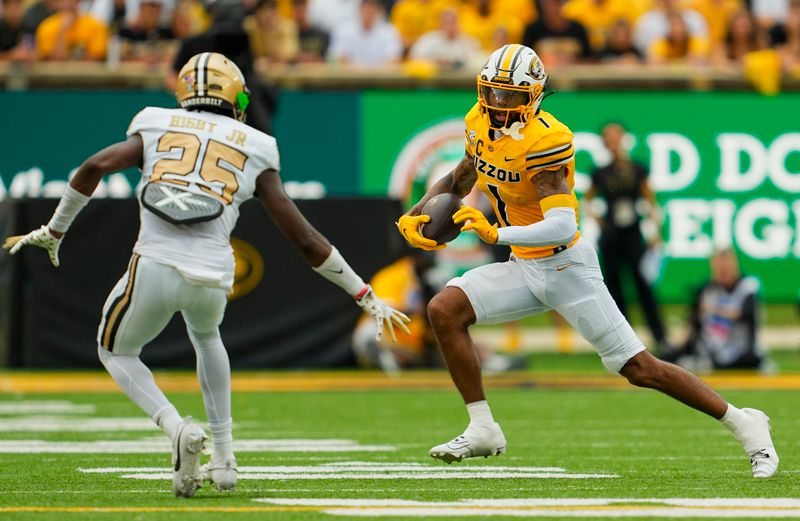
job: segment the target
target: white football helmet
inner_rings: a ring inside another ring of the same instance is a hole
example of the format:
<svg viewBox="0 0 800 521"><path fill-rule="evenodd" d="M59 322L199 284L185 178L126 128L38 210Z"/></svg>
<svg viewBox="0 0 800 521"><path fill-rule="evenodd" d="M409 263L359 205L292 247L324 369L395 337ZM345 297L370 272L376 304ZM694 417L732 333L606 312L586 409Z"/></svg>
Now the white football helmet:
<svg viewBox="0 0 800 521"><path fill-rule="evenodd" d="M533 49L519 44L508 44L493 52L477 76L478 100L483 113L491 128L498 130L518 122L523 126L529 118L537 113L543 97L545 84L547 77L543 63Z"/></svg>

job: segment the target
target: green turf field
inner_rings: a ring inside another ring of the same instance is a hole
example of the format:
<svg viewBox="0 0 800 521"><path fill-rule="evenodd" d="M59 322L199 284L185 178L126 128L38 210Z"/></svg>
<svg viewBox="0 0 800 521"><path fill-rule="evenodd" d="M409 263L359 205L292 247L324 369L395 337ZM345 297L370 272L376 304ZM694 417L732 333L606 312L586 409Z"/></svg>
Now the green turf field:
<svg viewBox="0 0 800 521"><path fill-rule="evenodd" d="M477 516L496 519L618 518L649 519L663 515L712 520L724 514L759 518L800 516L798 391L723 391L726 398L740 405L761 407L773 418L774 438L783 462L778 475L766 480L751 479L748 458L723 426L652 391L533 388L490 390L490 403L508 438L508 453L498 458L471 460L449 466L427 457L429 447L457 435L466 424L466 414L454 390L384 390L235 393L233 406L241 478L236 492L222 495L206 485L192 500L175 500L170 491L169 446L158 430L120 393L0 394L0 519L248 519L295 520L460 518ZM192 392L167 392L183 413L205 418L199 393ZM704 502L684 508L670 498L744 498L737 502ZM762 498L795 498L793 502L773 503ZM589 498L617 500L587 502Z"/></svg>

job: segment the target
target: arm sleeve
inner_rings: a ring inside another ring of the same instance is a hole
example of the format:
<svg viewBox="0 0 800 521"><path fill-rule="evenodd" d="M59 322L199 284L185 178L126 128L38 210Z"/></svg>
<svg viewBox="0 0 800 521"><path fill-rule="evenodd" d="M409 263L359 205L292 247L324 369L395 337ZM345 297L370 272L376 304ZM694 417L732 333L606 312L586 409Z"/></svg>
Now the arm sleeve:
<svg viewBox="0 0 800 521"><path fill-rule="evenodd" d="M497 244L503 245L526 246L545 246L567 244L573 240L577 232L576 215L573 207L557 206L545 211L543 220L527 226L512 226L499 228Z"/></svg>

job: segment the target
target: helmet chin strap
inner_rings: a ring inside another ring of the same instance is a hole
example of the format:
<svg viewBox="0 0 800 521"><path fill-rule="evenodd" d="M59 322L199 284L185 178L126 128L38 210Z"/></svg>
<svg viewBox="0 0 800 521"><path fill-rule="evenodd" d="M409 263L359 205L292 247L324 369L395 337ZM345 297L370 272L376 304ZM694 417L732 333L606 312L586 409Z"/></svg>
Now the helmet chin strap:
<svg viewBox="0 0 800 521"><path fill-rule="evenodd" d="M524 126L526 124L520 121L515 121L517 122L512 123L510 127L503 127L498 130L503 134L509 136L513 139L517 141L523 140L524 136L519 132Z"/></svg>

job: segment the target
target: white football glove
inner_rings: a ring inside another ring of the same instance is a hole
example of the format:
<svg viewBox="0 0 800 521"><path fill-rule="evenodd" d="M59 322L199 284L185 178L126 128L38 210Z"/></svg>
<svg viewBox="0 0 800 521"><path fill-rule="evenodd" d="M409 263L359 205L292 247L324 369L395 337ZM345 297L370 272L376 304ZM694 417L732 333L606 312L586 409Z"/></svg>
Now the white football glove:
<svg viewBox="0 0 800 521"><path fill-rule="evenodd" d="M44 225L37 229L25 235L7 237L3 244L3 248L9 250L10 255L16 254L23 246L29 245L36 246L46 249L49 255L52 264L56 267L60 266L58 254L62 238L57 238L50 233L48 226Z"/></svg>
<svg viewBox="0 0 800 521"><path fill-rule="evenodd" d="M411 321L406 315L388 305L376 296L370 285L365 294L360 298L355 301L362 309L376 320L377 324L377 329L376 340L380 341L383 334L384 327L389 330L393 342L396 342L395 326L407 333L411 332L406 324Z"/></svg>

